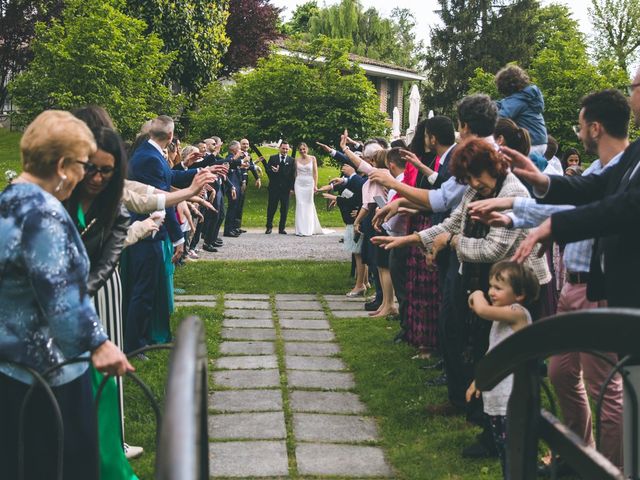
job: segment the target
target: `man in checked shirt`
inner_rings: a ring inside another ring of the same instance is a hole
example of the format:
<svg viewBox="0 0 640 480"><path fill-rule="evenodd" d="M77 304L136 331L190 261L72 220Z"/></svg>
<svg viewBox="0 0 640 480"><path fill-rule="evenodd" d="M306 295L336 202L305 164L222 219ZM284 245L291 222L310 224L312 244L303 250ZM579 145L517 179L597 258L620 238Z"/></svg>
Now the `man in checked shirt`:
<svg viewBox="0 0 640 480"><path fill-rule="evenodd" d="M588 95L582 99L578 125L574 129L587 153L597 154L599 158L582 175L597 175L616 164L629 144L628 135L630 108L627 100L622 93L616 90L605 90ZM549 376L555 388L565 423L589 445L595 446L592 431L591 411L582 377L586 380L589 396L596 403L602 385L606 380L611 367L605 360L586 353L572 352L550 357ZM514 198L510 199L493 199L476 202L471 208L472 216L491 223L516 228L531 228L537 226L554 213L573 208L573 206L539 204L532 198ZM563 256L566 278L558 303L558 313L588 309L606 306L605 301L595 302L587 299L587 283L594 240L583 240L566 245ZM622 410L623 396L622 379L618 374L607 386L602 406L601 437L600 451L615 465L622 469ZM617 354L608 353L610 360L617 363ZM512 209L511 213L503 214L495 210Z"/></svg>

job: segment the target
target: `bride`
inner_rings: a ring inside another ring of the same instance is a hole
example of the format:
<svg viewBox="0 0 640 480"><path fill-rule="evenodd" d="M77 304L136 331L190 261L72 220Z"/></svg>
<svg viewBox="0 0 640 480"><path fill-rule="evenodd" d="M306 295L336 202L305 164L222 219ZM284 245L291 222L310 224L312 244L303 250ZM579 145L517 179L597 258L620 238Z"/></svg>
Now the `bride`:
<svg viewBox="0 0 640 480"><path fill-rule="evenodd" d="M309 236L319 234L323 234L323 230L319 222L314 201L314 194L317 190L318 169L316 158L308 154L308 146L302 142L299 146L300 157L296 159L296 174L294 188L296 200L295 223L295 234L299 236Z"/></svg>

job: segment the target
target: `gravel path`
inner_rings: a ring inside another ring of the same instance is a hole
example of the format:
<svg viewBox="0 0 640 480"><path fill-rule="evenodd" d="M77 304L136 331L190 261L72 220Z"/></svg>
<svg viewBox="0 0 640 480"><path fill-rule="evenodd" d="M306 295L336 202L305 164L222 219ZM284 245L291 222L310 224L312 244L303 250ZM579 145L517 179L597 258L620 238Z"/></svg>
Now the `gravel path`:
<svg viewBox="0 0 640 480"><path fill-rule="evenodd" d="M259 260L279 260L283 259L300 260L337 261L349 261L350 255L343 250L343 244L339 242L344 233L344 228L334 228L326 234L309 237L298 237L291 233L283 235L277 233L277 228L271 235L266 235L263 229L251 229L246 233L237 238L229 237L222 237L225 245L217 252L213 253L202 251L202 242L198 245L200 260L242 260L246 261Z"/></svg>

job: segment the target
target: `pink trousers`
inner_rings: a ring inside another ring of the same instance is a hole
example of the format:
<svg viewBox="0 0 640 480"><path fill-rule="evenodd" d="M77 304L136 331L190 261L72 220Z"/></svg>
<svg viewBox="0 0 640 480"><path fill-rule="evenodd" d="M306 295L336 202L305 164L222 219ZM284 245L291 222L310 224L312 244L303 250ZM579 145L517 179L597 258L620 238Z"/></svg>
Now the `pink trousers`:
<svg viewBox="0 0 640 480"><path fill-rule="evenodd" d="M591 411L586 392L595 404L597 400L602 386L612 368L606 361L593 355L579 352L572 352L551 357L549 364L549 377L555 389L565 424L589 445L595 446L592 424ZM622 446L623 386L621 375L616 375L607 386L602 405L600 431L600 452L622 470L623 463ZM586 284L570 284L566 282L563 287L558 302L558 313L575 311L605 306L606 304L588 301L586 297ZM614 363L618 361L617 354L606 353L607 357Z"/></svg>

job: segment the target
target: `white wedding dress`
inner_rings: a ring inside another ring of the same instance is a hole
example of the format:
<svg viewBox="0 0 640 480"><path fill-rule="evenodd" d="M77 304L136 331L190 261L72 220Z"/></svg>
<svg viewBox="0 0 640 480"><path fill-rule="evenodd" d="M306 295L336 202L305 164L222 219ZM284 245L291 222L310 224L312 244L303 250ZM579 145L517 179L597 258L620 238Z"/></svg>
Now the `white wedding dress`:
<svg viewBox="0 0 640 480"><path fill-rule="evenodd" d="M318 218L314 201L314 194L313 161L303 164L296 160L296 175L294 187L296 200L295 223L295 234L299 236L307 236L323 234L324 233Z"/></svg>

